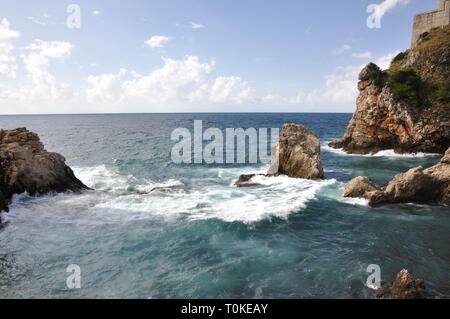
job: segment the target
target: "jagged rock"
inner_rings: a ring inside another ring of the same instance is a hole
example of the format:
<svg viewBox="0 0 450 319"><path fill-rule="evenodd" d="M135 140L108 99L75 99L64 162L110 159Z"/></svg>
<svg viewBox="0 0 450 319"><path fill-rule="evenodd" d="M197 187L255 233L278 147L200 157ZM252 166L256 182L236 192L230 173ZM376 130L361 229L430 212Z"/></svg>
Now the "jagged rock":
<svg viewBox="0 0 450 319"><path fill-rule="evenodd" d="M270 175L260 174L242 174L235 183L234 185L238 187L249 187L258 186L259 184L251 182L251 179L256 176L268 176Z"/></svg>
<svg viewBox="0 0 450 319"><path fill-rule="evenodd" d="M0 210L7 210L7 201L11 198L13 194L19 194L27 191L31 196L35 196L53 192L78 191L89 188L79 181L75 176L71 168L65 164L65 158L59 154L46 151L37 134L29 131L25 128L19 128L11 130L0 130Z"/></svg>
<svg viewBox="0 0 450 319"><path fill-rule="evenodd" d="M324 175L323 169L320 157L320 141L313 133L302 125L294 124L285 124L282 129L279 136L277 145L272 153L271 165L267 174L284 175L295 178L314 179L322 179Z"/></svg>
<svg viewBox="0 0 450 319"><path fill-rule="evenodd" d="M353 179L345 185L343 196L346 197L354 197L352 198L359 197L366 198L366 194L379 189L373 185L371 180L368 177L364 176L360 176Z"/></svg>
<svg viewBox="0 0 450 319"><path fill-rule="evenodd" d="M356 102L357 107L343 137L332 141L328 146L336 148L342 148L346 153L365 154L375 153L387 149L392 149L398 153L407 153L426 152L443 154L450 145L450 101L437 97L435 89L438 83L448 82L448 66L450 62L450 52L448 46L450 42L450 26L430 32L431 40L427 44L408 51L403 59L391 64L390 68L386 73L382 74L380 69L373 63L366 66L360 73L358 87L360 92ZM383 76L402 69L407 67L413 68L420 77L419 105L413 105L405 99L401 100L395 99L390 83Z"/></svg>
<svg viewBox="0 0 450 319"><path fill-rule="evenodd" d="M377 65L373 63L369 63L366 67L365 66L359 74L359 78L358 76L359 81L367 81L372 79L377 75L381 73L382 71Z"/></svg>
<svg viewBox="0 0 450 319"><path fill-rule="evenodd" d="M380 289L376 294L376 298L383 299L420 299L424 298L423 292L425 288L425 284L424 280L420 279L413 279L410 273L405 268L398 273L394 282L390 283L383 283Z"/></svg>
<svg viewBox="0 0 450 319"><path fill-rule="evenodd" d="M445 204L450 206L450 147L440 162L434 166L425 170L421 167L412 168L405 173L398 174L389 183L385 189L379 189L374 186L367 177L358 177L350 181L345 187L344 197L359 197L368 199L371 206L376 206L384 204L397 203Z"/></svg>

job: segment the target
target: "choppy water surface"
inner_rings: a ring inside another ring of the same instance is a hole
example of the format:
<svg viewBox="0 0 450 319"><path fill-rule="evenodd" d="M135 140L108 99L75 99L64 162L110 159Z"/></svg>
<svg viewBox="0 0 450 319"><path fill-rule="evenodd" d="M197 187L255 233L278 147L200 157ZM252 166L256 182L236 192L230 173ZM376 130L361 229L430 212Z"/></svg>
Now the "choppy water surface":
<svg viewBox="0 0 450 319"><path fill-rule="evenodd" d="M1 215L9 223L0 230L0 297L17 298L33 297L54 298L229 298L365 298L370 292L363 287L367 277L366 269L369 264L380 264L383 280L391 280L400 269L405 268L428 282L428 292L435 297L450 297L450 208L412 205L394 205L373 209L363 200L342 198L341 193L345 182L358 175L369 175L376 183L384 184L396 174L418 165L431 166L439 160L439 156L420 154L416 156L399 156L388 151L372 156L351 156L325 146L327 142L342 135L350 118L350 114L183 114L129 115L0 116L0 128L27 127L40 135L48 150L63 154L80 179L97 191L80 194L62 194L37 198L21 195L14 197L10 213ZM273 128L289 122L304 124L317 134L323 143L322 156L326 177L325 181L259 177L260 187L238 188L230 186L240 174L264 171L265 165L176 165L170 161L171 131L178 127L192 128L194 119L203 120L203 127ZM66 286L66 266L77 263L82 269L81 290L69 290Z"/></svg>

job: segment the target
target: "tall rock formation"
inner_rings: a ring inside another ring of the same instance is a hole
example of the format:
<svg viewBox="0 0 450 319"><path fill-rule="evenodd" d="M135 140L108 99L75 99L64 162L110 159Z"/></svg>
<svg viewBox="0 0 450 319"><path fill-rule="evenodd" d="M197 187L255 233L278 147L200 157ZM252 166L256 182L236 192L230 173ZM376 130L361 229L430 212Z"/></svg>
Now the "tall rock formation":
<svg viewBox="0 0 450 319"><path fill-rule="evenodd" d="M394 59L389 69L385 71L380 70L378 66L372 63L366 66L360 73L358 87L360 93L357 99L357 108L342 138L332 141L329 145L335 148L340 148L349 153L368 154L387 149L393 149L398 153L409 153L422 152L443 153L450 145L450 26L442 28L437 28L423 34L415 48L399 54Z"/></svg>

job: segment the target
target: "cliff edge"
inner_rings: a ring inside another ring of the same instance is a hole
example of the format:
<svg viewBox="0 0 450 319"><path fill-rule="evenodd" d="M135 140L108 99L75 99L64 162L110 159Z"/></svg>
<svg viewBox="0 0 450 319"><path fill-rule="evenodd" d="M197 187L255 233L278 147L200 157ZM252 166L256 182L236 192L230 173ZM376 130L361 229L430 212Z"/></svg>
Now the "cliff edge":
<svg viewBox="0 0 450 319"><path fill-rule="evenodd" d="M391 149L398 153L414 153L419 152L444 153L450 145L450 25L443 28L436 28L422 34L416 47L399 54L394 58L389 69L384 71L371 62L360 72L358 87L360 93L357 99L357 108L351 120L343 137L333 141L329 145L334 148L341 148L348 153L364 154L375 153L382 150Z"/></svg>
<svg viewBox="0 0 450 319"><path fill-rule="evenodd" d="M25 128L19 128L11 130L0 130L0 211L8 211L8 201L13 195L28 192L31 196L35 196L53 192L78 191L89 188L79 181L75 176L71 168L65 164L65 159L61 154L47 152L40 140L39 136L35 133L29 131Z"/></svg>

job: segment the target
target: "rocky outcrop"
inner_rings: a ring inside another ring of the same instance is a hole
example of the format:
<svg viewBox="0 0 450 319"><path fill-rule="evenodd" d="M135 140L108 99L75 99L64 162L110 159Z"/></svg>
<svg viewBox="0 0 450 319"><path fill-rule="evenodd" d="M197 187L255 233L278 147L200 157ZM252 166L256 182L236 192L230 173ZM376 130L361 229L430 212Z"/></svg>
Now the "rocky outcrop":
<svg viewBox="0 0 450 319"><path fill-rule="evenodd" d="M294 124L285 124L282 129L278 138L278 142L272 150L272 155L269 169L267 174L249 174L241 175L235 183L236 187L244 187L257 186L258 184L252 182L252 178L256 176L263 176L272 177L282 175L286 175L293 178L314 179L322 179L324 175L323 169L320 157L320 141L312 132L302 125Z"/></svg>
<svg viewBox="0 0 450 319"><path fill-rule="evenodd" d="M450 145L450 103L448 89L450 85L448 78L450 59L450 26L442 29L431 31L427 41L415 48L397 56L387 71L380 70L375 64L371 63L364 68L359 75L357 107L343 137L333 141L329 145L335 148L342 148L346 153L366 154L375 153L382 150L391 149L398 153L411 153L420 152L443 153Z"/></svg>
<svg viewBox="0 0 450 319"><path fill-rule="evenodd" d="M234 185L238 187L250 187L260 185L251 181L256 176L261 176L272 177L282 175L286 175L293 178L314 179L322 179L324 175L323 169L320 157L320 141L312 132L302 125L294 124L285 124L280 133L277 144L272 149L272 155L269 168L267 174L245 174L240 176Z"/></svg>
<svg viewBox="0 0 450 319"><path fill-rule="evenodd" d="M294 178L313 179L322 179L324 175L323 169L320 157L320 141L312 132L302 125L294 124L285 124L280 133L277 144L272 153L271 165L267 174L286 175Z"/></svg>
<svg viewBox="0 0 450 319"><path fill-rule="evenodd" d="M376 294L376 298L381 299L420 299L424 298L425 282L421 279L412 279L412 277L408 270L404 269L398 273L394 282L390 283L383 283L380 289Z"/></svg>
<svg viewBox="0 0 450 319"><path fill-rule="evenodd" d="M343 196L346 197L351 197L353 198L360 197L364 198L366 193L368 193L379 190L372 184L372 182L368 177L364 176L360 176L358 177L353 179L348 183L345 186Z"/></svg>
<svg viewBox="0 0 450 319"><path fill-rule="evenodd" d="M368 177L358 177L352 180L345 186L343 197L358 197L368 199L371 206L376 206L393 203L409 203L432 204L439 204L450 205L450 147L437 165L424 170L422 167L413 168L406 172L396 175L384 189L375 187Z"/></svg>
<svg viewBox="0 0 450 319"><path fill-rule="evenodd" d="M11 130L0 130L0 211L8 209L7 201L15 194L27 192L32 196L36 196L52 192L78 191L89 188L76 178L71 168L65 164L65 158L59 154L46 151L37 134L29 131L25 127Z"/></svg>

